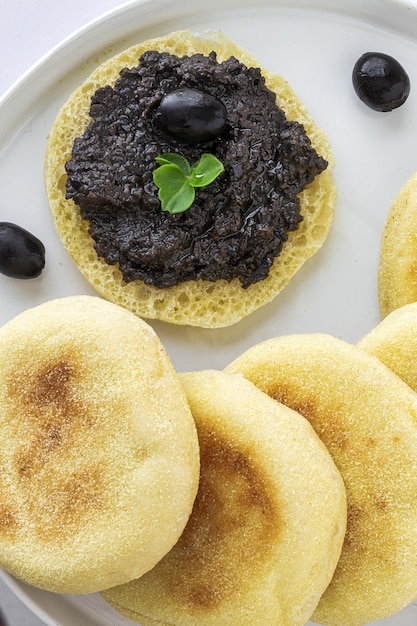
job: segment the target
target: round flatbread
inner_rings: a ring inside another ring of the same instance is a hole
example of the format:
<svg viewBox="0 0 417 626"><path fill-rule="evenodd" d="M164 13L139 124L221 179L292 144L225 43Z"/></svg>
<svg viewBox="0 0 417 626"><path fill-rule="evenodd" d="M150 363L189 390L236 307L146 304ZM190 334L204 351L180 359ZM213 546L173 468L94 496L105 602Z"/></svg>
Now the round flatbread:
<svg viewBox="0 0 417 626"><path fill-rule="evenodd" d="M285 111L287 119L302 122L315 150L328 161L329 165L300 195L303 220L296 231L292 231L280 254L275 260L267 278L244 289L238 278L228 281L222 279L214 282L202 280L190 280L171 287L161 289L138 280L125 284L118 266L110 266L95 252L94 243L88 232L88 223L81 218L80 211L73 201L65 199L66 189L65 163L70 159L74 139L83 134L90 121L89 111L91 97L99 87L114 84L122 68L136 66L142 53L148 50L165 51L179 56L190 55L200 52L207 55L214 49L220 62L234 55L248 67L259 67L258 62L219 32L198 36L188 31L178 31L166 36L150 40L132 47L103 63L92 74L70 97L60 111L50 133L45 160L46 191L57 232L65 247L85 277L99 294L145 318L158 319L174 323L205 327L220 327L232 324L273 299L299 269L323 244L331 227L336 199L336 191L331 171L333 164L332 152L325 134L312 120L303 104L284 80L262 69L268 87L277 94L277 103Z"/></svg>
<svg viewBox="0 0 417 626"><path fill-rule="evenodd" d="M417 393L417 302L400 307L393 311L358 343L358 347L373 354L411 387Z"/></svg>
<svg viewBox="0 0 417 626"><path fill-rule="evenodd" d="M401 306L417 301L417 171L407 181L396 197L389 211L384 227L381 243L380 260L378 280L380 309L383 317Z"/></svg>
<svg viewBox="0 0 417 626"><path fill-rule="evenodd" d="M375 357L338 339L320 333L293 335L269 340L251 348L229 366L226 371L242 374L273 398L300 412L311 424L329 451L344 480L348 507L347 531L341 557L333 578L312 617L313 621L330 626L358 626L392 615L414 600L417 594L417 501L415 496L417 488L417 397L409 387Z"/></svg>
<svg viewBox="0 0 417 626"><path fill-rule="evenodd" d="M146 572L170 550L181 534L189 517L197 490L199 471L199 448L195 426L185 395L167 355L154 331L144 322L122 308L95 297L79 296L51 301L22 313L0 329L0 466L1 470L0 503L0 567L30 585L61 593L87 593L125 582Z"/></svg>
<svg viewBox="0 0 417 626"><path fill-rule="evenodd" d="M346 504L343 482L329 454L306 420L291 410L273 401L242 377L215 371L204 371L180 375L196 422L201 450L201 476L199 489L191 517L181 538L171 552L151 571L138 580L103 592L104 598L120 612L143 625L198 626L253 626L258 623L267 626L301 626L308 620L331 577L339 557L346 525Z"/></svg>

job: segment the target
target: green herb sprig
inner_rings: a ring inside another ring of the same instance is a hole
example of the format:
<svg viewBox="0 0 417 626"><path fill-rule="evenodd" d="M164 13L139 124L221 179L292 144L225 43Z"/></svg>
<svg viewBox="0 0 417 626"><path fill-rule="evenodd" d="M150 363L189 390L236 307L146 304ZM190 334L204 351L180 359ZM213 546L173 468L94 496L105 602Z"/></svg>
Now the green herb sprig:
<svg viewBox="0 0 417 626"><path fill-rule="evenodd" d="M195 189L205 187L214 181L224 170L223 164L212 154L205 153L191 166L188 160L179 153L164 153L154 159L161 165L153 172L153 180L158 189L158 197L161 202L162 210L174 214L184 212L193 204L195 197Z"/></svg>

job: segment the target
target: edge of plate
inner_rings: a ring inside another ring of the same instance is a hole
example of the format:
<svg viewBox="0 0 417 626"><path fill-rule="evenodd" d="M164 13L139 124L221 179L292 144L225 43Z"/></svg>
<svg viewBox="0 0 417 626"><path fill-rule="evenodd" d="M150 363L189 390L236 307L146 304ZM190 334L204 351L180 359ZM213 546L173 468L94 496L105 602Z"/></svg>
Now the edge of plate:
<svg viewBox="0 0 417 626"><path fill-rule="evenodd" d="M31 102L38 101L48 87L52 87L82 61L102 50L102 36L108 33L108 24L113 21L116 27L112 31L113 43L125 39L139 30L143 31L155 25L155 15L159 15L158 26L165 24L169 30L171 21L177 21L184 15L188 16L232 10L236 8L243 9L253 7L253 0L211 0L209 8L203 7L194 0L131 0L102 14L68 36L44 55L0 96L0 112L10 122L0 127L0 146L4 147L13 136L13 129L18 126L29 116L24 92L29 91L31 95ZM358 17L363 20L370 20L395 29L400 29L406 35L417 38L417 19L410 19L417 16L417 3L409 0L369 0L366 4L361 0L352 0L347 4L342 0L261 0L260 4L265 7L318 10ZM84 55L81 60L76 48L82 40ZM135 20L140 13L140 24ZM49 74L45 77L45 67ZM43 80L37 80L41 75Z"/></svg>

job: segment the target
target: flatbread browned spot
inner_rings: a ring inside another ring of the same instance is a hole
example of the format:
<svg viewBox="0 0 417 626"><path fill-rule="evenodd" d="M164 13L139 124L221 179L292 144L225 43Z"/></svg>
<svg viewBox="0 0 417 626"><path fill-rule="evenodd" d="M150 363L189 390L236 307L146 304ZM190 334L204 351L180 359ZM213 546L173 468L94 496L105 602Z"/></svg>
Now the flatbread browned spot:
<svg viewBox="0 0 417 626"><path fill-rule="evenodd" d="M61 593L89 593L131 580L151 568L169 551L179 538L189 517L197 490L199 473L199 449L196 429L184 392L172 365L156 334L146 323L124 309L95 297L75 296L51 301L22 313L0 329L0 467L2 474L0 497L0 566L28 584Z"/></svg>
<svg viewBox="0 0 417 626"><path fill-rule="evenodd" d="M325 415L323 420L320 407L313 398L297 393L298 387L291 387L284 382L277 387L271 380L270 386L263 390L271 397L302 415L313 425L317 433L321 439L324 435L326 440L326 445L330 444L336 447L347 449L349 445L349 429L343 423L343 414L332 408L332 415Z"/></svg>
<svg viewBox="0 0 417 626"><path fill-rule="evenodd" d="M136 581L103 592L104 598L121 613L142 624L163 624L174 626L210 625L249 626L303 625L309 618L331 577L339 557L346 525L346 506L343 482L328 453L308 423L299 415L273 401L242 377L214 371L180 374L197 425L201 454L201 471L199 489L191 516L182 536L168 555L149 572Z"/></svg>
<svg viewBox="0 0 417 626"><path fill-rule="evenodd" d="M17 445L15 455L16 463L20 476L30 476L47 461L47 457L58 448L67 448L72 445L80 427L93 419L94 411L84 400L84 393L78 393L77 384L78 369L81 365L72 353L46 364L41 368L33 361L31 371L17 363L10 371L6 384L7 393L10 401L15 401L15 410L23 412L31 429L30 436L23 439L21 446Z"/></svg>
<svg viewBox="0 0 417 626"><path fill-rule="evenodd" d="M14 536L16 531L18 527L18 520L17 507L12 505L8 497L6 502L1 501L1 493L0 496L0 534L6 538Z"/></svg>
<svg viewBox="0 0 417 626"><path fill-rule="evenodd" d="M56 480L52 483L54 488L47 501L40 509L37 495L28 497L28 501L37 536L41 540L47 543L63 544L77 534L84 524L91 524L95 518L99 524L101 513L112 504L106 501L106 480L105 473L99 464L93 462L79 471L75 471L70 477ZM40 486L34 483L34 494L37 494Z"/></svg>
<svg viewBox="0 0 417 626"><path fill-rule="evenodd" d="M177 580L168 581L169 591L178 602L188 605L192 611L199 608L210 610L221 604L236 592L236 588L244 584L245 573L235 569L234 549L238 543L247 568L261 568L264 562L270 555L271 549L281 532L282 522L277 504L269 495L273 489L245 451L222 439L214 431L201 428L199 434L201 464L204 469L192 516L177 545L179 553Z"/></svg>
<svg viewBox="0 0 417 626"><path fill-rule="evenodd" d="M333 578L312 617L313 621L331 626L357 626L392 615L410 603L417 596L417 562L414 556L417 549L417 502L415 496L417 489L417 396L394 374L375 357L338 339L318 333L294 335L272 339L252 347L225 369L232 373L241 373L265 392L304 415L328 449L344 480L348 506L348 522L343 550Z"/></svg>

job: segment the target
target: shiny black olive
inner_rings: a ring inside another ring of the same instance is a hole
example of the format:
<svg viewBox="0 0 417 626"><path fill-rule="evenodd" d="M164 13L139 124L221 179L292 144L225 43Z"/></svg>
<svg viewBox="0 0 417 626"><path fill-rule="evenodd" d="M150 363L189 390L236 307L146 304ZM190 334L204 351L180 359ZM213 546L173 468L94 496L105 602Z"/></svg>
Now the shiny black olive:
<svg viewBox="0 0 417 626"><path fill-rule="evenodd" d="M386 54L373 52L369 52L364 54L358 59L353 68L352 77L353 84L355 91L361 100L369 107L374 110L384 112L390 111L402 105L408 97L410 90L410 82L409 77L404 69L397 60Z"/></svg>
<svg viewBox="0 0 417 626"><path fill-rule="evenodd" d="M34 278L40 275L45 265L45 248L41 241L25 229L12 223L4 222L0 222L0 272L8 277L24 279Z"/></svg>
<svg viewBox="0 0 417 626"><path fill-rule="evenodd" d="M224 104L217 98L199 89L187 88L180 88L167 93L162 99L156 112L155 119L156 124L162 131L178 140L188 143L195 143L204 142L220 136L225 127L227 114Z"/></svg>

